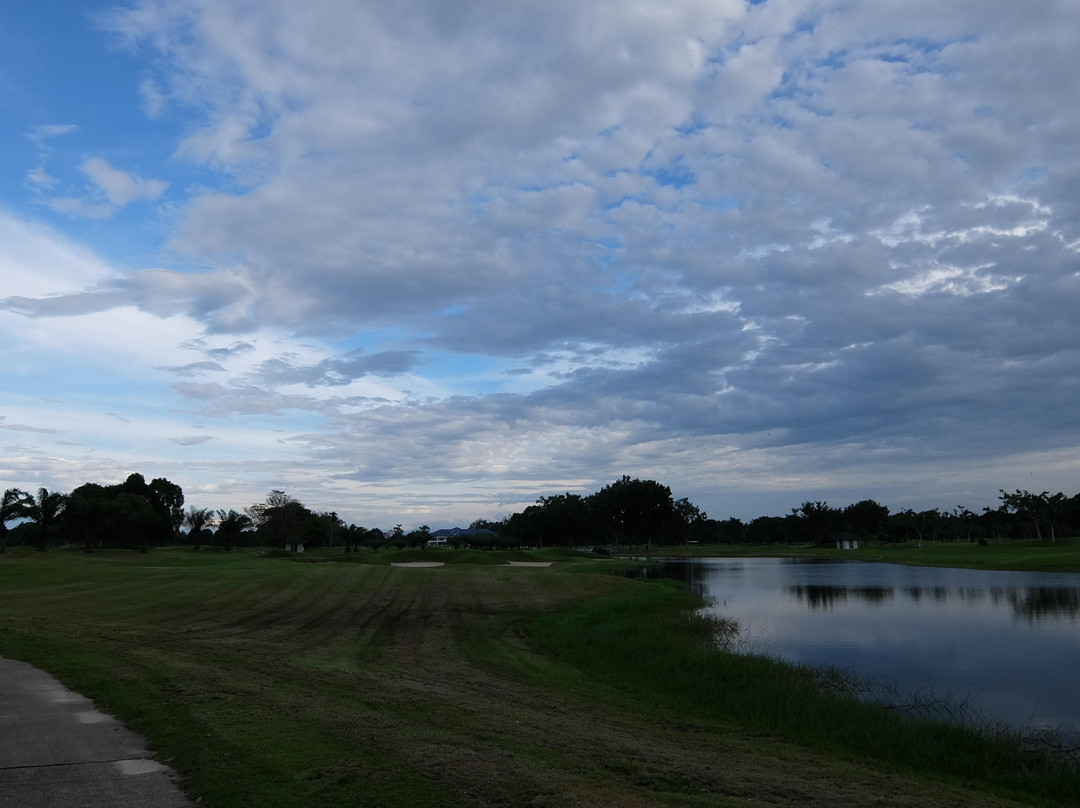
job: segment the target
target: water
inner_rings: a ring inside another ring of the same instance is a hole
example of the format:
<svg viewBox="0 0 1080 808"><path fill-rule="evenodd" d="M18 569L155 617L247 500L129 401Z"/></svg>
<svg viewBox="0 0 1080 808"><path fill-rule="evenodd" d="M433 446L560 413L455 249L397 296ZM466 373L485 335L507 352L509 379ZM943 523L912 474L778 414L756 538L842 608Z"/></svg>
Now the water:
<svg viewBox="0 0 1080 808"><path fill-rule="evenodd" d="M840 667L898 690L903 697L947 697L952 709L963 708L970 718L1034 733L1055 730L1071 741L1080 741L1080 574L929 568L865 562L816 562L790 559L754 558L666 561L645 576L678 578L716 602L711 609L738 622L748 650L803 664Z"/></svg>

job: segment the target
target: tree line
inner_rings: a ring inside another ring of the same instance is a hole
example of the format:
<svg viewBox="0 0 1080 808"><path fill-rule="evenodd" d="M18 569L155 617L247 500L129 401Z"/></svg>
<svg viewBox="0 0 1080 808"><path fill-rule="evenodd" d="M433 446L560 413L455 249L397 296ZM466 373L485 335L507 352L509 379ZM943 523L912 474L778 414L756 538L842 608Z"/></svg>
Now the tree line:
<svg viewBox="0 0 1080 808"><path fill-rule="evenodd" d="M714 520L686 498L675 499L668 485L624 476L590 495L568 493L541 497L533 504L496 522L480 519L445 541L451 546L481 549L558 546L618 546L635 548L696 543L762 544L791 543L829 544L843 538L888 542L927 541L977 541L1056 538L1080 533L1080 495L1000 491L1000 505L977 513L961 506L949 510L895 511L869 498L840 508L818 501L806 501L783 517L762 516L746 522L736 518ZM32 545L43 551L56 544L77 544L88 553L99 547L122 547L147 552L150 547L183 542L199 547L269 546L294 551L306 546L341 547L346 553L386 547L400 548L425 546L432 537L427 524L407 532L398 524L386 530L345 523L335 512L316 512L281 490L271 491L266 500L241 510L186 507L182 487L162 477L148 481L135 472L122 483L111 485L87 483L66 494L40 489L33 495L15 487L5 490L0 505L0 553L10 544Z"/></svg>
<svg viewBox="0 0 1080 808"><path fill-rule="evenodd" d="M783 516L761 516L746 522L736 518L713 520L685 498L674 500L665 485L625 477L588 497L569 493L538 499L536 504L497 523L477 523L522 539L529 545L557 544L575 546L592 543L611 545L744 544L830 544L842 539L890 542L955 541L1001 541L1011 539L1057 539L1063 536L1080 534L1080 493L1070 497L1062 493L999 492L999 506L975 512L967 508L890 511L889 507L869 498L839 508L820 501L806 501Z"/></svg>

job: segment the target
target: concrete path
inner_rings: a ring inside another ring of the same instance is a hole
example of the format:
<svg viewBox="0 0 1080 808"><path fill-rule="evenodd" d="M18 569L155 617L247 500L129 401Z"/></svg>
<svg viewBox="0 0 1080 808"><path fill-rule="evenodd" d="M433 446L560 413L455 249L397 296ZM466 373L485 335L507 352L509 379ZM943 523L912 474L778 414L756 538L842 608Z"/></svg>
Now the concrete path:
<svg viewBox="0 0 1080 808"><path fill-rule="evenodd" d="M91 701L64 688L56 679L25 663L0 657L0 807L10 808L190 808L192 804L177 787L171 770L152 759L143 739L112 718L97 711Z"/></svg>

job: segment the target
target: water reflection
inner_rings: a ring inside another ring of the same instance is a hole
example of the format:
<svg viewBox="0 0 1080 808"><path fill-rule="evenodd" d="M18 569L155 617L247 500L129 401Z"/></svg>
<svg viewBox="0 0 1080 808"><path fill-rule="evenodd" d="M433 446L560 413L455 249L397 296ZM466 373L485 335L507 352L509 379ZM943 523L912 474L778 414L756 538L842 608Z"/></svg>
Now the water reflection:
<svg viewBox="0 0 1080 808"><path fill-rule="evenodd" d="M790 559L709 559L664 563L643 573L645 577L677 578L713 602L718 613L739 622L749 649L806 664L843 667L911 693L918 691L948 694L967 702L986 719L1032 730L1056 729L1071 737L1080 737L1080 690L1075 685L1075 665L1080 656L1080 575L926 568L855 562L806 563Z"/></svg>
<svg viewBox="0 0 1080 808"><path fill-rule="evenodd" d="M895 596L893 589L884 587L848 587L821 585L795 585L786 588L788 592L801 604L805 603L810 609L830 609L851 599L867 605L879 605Z"/></svg>
<svg viewBox="0 0 1080 808"><path fill-rule="evenodd" d="M930 587L909 587L899 591L914 604L928 599L938 604L966 604L977 605L988 599L993 605L1007 605L1016 616L1032 620L1067 619L1075 621L1080 615L1080 589L1062 587L995 588L989 589ZM891 587L873 586L842 586L813 584L787 586L786 591L800 604L804 604L811 609L830 609L850 601L869 606L879 606L895 598L897 590ZM700 594L708 588L708 576L701 572L689 574L687 582Z"/></svg>
<svg viewBox="0 0 1080 808"><path fill-rule="evenodd" d="M1080 590L1073 588L1055 587L1057 588L1036 588L1026 589L1021 592L1013 591L996 591L992 594L1007 601L1017 615L1033 620L1039 620L1068 617L1075 622L1080 615Z"/></svg>

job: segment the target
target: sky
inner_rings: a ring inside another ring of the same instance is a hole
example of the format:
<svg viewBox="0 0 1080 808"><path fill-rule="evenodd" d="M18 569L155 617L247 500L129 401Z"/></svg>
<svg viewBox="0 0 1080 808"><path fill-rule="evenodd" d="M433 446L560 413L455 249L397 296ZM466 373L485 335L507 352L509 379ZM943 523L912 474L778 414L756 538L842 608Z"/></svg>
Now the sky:
<svg viewBox="0 0 1080 808"><path fill-rule="evenodd" d="M192 506L243 509L277 489L359 525L442 526L500 518L552 493L591 493L623 475L658 480L718 519L782 515L810 499L840 507L870 497L896 510L997 506L999 489L1080 492L1080 3L1062 1L638 0L402 0L393 4L347 0L151 0L128 2L0 1L0 486L68 491L85 482L114 483L134 472L179 483Z"/></svg>

